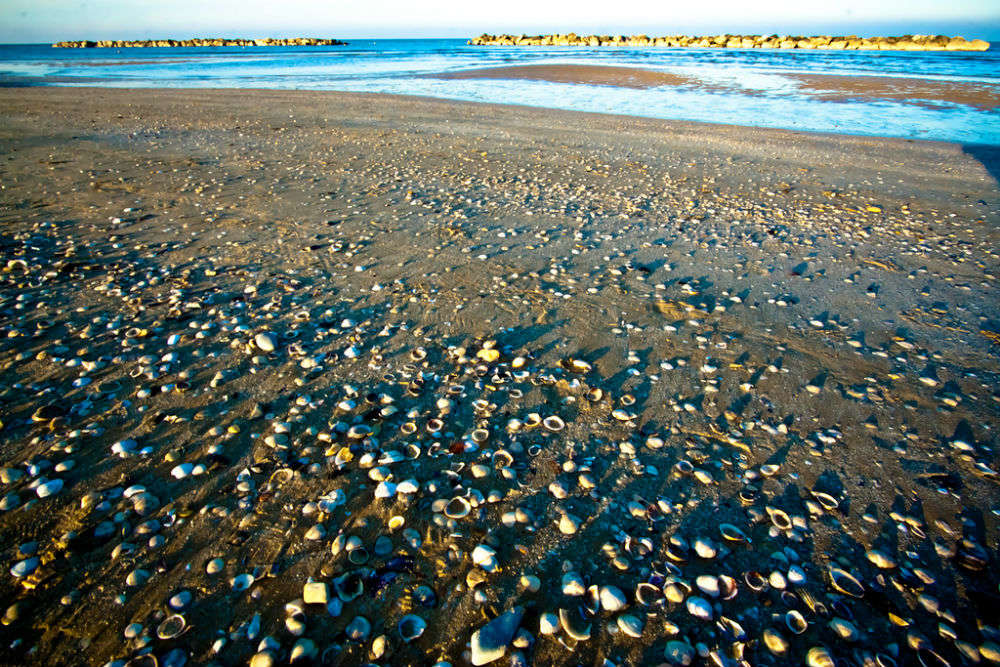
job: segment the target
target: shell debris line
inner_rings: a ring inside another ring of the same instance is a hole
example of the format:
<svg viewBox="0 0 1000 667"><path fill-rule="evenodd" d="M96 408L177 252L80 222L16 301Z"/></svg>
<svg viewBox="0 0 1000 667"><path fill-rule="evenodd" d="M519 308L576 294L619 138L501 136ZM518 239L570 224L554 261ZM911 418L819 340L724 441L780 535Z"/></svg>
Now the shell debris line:
<svg viewBox="0 0 1000 667"><path fill-rule="evenodd" d="M997 193L972 160L938 144L891 142L895 161L871 162L870 140L761 132L745 141L728 129L401 98L375 118L365 95L266 93L266 104L236 92L1 91L4 188L0 193L0 544L4 565L0 663L30 665L687 665L930 666L1000 664L1000 596L998 571L1000 348L984 331L999 331Z"/></svg>

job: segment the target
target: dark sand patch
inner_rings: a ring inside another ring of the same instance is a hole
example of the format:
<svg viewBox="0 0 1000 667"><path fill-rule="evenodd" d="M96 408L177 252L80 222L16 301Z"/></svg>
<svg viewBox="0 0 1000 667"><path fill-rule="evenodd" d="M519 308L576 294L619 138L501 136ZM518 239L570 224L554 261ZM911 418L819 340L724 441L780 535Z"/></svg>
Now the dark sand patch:
<svg viewBox="0 0 1000 667"><path fill-rule="evenodd" d="M432 74L433 78L452 79L497 79L546 81L550 82L610 86L644 89L662 86L694 86L705 87L705 82L696 78L665 72L628 67L583 65L571 64L548 64L544 65L524 65L473 69Z"/></svg>
<svg viewBox="0 0 1000 667"><path fill-rule="evenodd" d="M940 103L960 104L984 110L992 110L1000 106L1000 86L990 84L927 80L915 78L786 73L782 75L796 82L801 94L827 101L860 101L889 100L939 108ZM711 91L760 95L766 91L705 81L697 77L642 68L577 64L538 64L482 68L437 73L426 76L442 79L473 79L528 80L641 89L669 86L681 86Z"/></svg>
<svg viewBox="0 0 1000 667"><path fill-rule="evenodd" d="M846 76L815 74L786 74L785 76L798 82L801 89L820 99L835 101L866 101L876 99L899 101L927 106L940 106L932 103L939 102L965 105L984 110L993 110L1000 106L1000 86L988 84L929 80L916 78L865 76Z"/></svg>

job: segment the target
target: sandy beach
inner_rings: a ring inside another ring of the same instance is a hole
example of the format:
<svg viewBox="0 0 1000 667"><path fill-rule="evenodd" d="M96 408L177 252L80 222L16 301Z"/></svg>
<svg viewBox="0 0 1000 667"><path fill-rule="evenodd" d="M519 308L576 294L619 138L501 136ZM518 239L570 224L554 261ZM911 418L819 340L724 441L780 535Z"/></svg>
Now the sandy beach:
<svg viewBox="0 0 1000 667"><path fill-rule="evenodd" d="M647 665L673 664L842 665L988 664L1000 660L997 438L1000 409L1000 196L997 147L806 133L378 95L282 91L16 88L0 90L0 544L3 560L0 663L24 665L269 665L298 660L331 665Z"/></svg>

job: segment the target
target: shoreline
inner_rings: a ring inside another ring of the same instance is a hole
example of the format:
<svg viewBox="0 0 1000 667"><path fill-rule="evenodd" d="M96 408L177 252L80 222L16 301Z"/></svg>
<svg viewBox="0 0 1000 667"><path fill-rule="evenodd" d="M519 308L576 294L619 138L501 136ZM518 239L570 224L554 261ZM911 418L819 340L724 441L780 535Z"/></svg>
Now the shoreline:
<svg viewBox="0 0 1000 667"><path fill-rule="evenodd" d="M129 661L150 650L160 664L287 664L292 655L348 664L505 664L512 659L555 666L692 662L697 644L729 656L734 643L704 617L736 619L747 640L739 649L750 664L844 660L858 652L893 651L899 665L919 660L906 638L917 631L956 664L959 649L992 655L997 596L999 375L1000 151L951 143L820 134L404 96L305 91L67 88L0 89L0 534L4 631L23 641L0 643L0 662L31 666ZM950 613L961 648L936 635L943 611L911 596L893 598L889 617L877 586L903 569L918 571ZM855 640L839 643L799 595L831 610ZM793 608L807 620L800 634L784 621Z"/></svg>
<svg viewBox="0 0 1000 667"><path fill-rule="evenodd" d="M681 119L672 119L602 111L590 111L566 109L529 104L487 102L464 99L400 93L365 92L331 89L318 90L283 88L249 88L145 87L107 86L97 82L81 84L51 85L13 81L6 85L0 85L0 90L33 90L94 89L111 91L200 93L277 93L358 96L389 100L399 98L459 105L494 106L500 108L615 118L712 128L729 128L737 130L800 134L806 136L913 143L980 146L986 148L1000 147L1000 143L970 142L857 133L802 129ZM437 74L424 75L432 78ZM80 80L74 76L73 81Z"/></svg>
<svg viewBox="0 0 1000 667"><path fill-rule="evenodd" d="M1000 107L1000 84L970 83L955 81L930 81L918 78L849 74L830 74L778 72L773 74L796 84L800 93L825 101L858 101L889 100L933 108L936 103L952 103L988 111ZM767 95L769 91L744 87L734 84L725 85L700 79L693 75L681 75L655 70L634 67L567 64L539 64L502 66L442 72L422 75L426 78L453 79L492 79L527 80L646 89L661 86L676 86L712 92L717 91L747 95Z"/></svg>

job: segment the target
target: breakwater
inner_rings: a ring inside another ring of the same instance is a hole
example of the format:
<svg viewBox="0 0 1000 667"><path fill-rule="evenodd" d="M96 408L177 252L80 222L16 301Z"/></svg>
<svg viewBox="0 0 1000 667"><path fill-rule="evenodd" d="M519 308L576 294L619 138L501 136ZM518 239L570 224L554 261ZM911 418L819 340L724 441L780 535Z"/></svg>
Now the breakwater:
<svg viewBox="0 0 1000 667"><path fill-rule="evenodd" d="M494 35L484 34L469 40L467 44L486 46L584 46L730 48L854 50L958 51L986 51L990 43L980 39L967 40L962 36L949 37L941 35L908 35L892 37L820 36L744 35L686 36L682 35L653 37L642 35L587 35L583 36L572 33L530 36L526 35Z"/></svg>
<svg viewBox="0 0 1000 667"><path fill-rule="evenodd" d="M268 38L246 39L214 38L197 38L181 40L168 39L156 40L84 40L55 42L52 46L56 48L137 48L160 47L214 47L237 46L327 46L346 45L346 42L330 38L301 38Z"/></svg>

